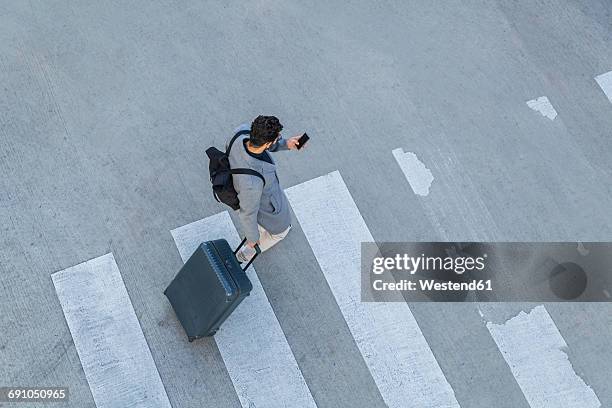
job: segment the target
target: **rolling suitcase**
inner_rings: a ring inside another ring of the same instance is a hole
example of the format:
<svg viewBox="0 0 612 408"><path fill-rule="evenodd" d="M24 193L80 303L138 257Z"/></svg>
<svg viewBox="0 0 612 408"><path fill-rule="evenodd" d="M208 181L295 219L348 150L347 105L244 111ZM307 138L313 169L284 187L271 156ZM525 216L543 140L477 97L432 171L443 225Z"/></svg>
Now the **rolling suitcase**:
<svg viewBox="0 0 612 408"><path fill-rule="evenodd" d="M225 239L202 242L169 285L164 292L171 304L188 337L189 342L201 337L213 336L222 324L232 312L252 290L252 285L245 271L261 251L256 244L256 254L243 269L236 258L236 254L246 241L246 237L234 252Z"/></svg>

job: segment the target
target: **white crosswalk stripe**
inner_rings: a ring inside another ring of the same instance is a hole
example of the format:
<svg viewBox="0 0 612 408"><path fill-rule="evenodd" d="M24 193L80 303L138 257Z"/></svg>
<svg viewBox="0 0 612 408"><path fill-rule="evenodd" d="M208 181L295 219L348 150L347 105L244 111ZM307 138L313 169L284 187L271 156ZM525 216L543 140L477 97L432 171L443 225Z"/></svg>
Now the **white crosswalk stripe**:
<svg viewBox="0 0 612 408"><path fill-rule="evenodd" d="M487 327L517 381L527 400L532 408L598 408L602 405L594 392L574 371L566 353L567 345L551 317L543 306L538 306L527 314L523 312L502 324L487 323Z"/></svg>
<svg viewBox="0 0 612 408"><path fill-rule="evenodd" d="M105 255L53 274L52 279L95 403L98 408L162 408L171 407L163 385L113 255L109 253Z"/></svg>
<svg viewBox="0 0 612 408"><path fill-rule="evenodd" d="M612 103L612 71L608 72L600 75L594 78L599 85L611 103Z"/></svg>
<svg viewBox="0 0 612 408"><path fill-rule="evenodd" d="M428 408L459 407L453 391L446 379L409 308L405 302L389 303L378 303L360 302L360 243L374 241L339 172L334 172L287 189L287 194L300 225L309 242L357 345L386 404L391 408L402 407Z"/></svg>
<svg viewBox="0 0 612 408"><path fill-rule="evenodd" d="M265 407L270 408L306 408L317 407L282 330L254 269L250 266L248 275L253 285L252 293L241 303L224 323L214 337L243 408ZM202 241L225 238L233 246L238 246L240 239L228 213L223 212L175 229L171 232L183 261L187 260Z"/></svg>

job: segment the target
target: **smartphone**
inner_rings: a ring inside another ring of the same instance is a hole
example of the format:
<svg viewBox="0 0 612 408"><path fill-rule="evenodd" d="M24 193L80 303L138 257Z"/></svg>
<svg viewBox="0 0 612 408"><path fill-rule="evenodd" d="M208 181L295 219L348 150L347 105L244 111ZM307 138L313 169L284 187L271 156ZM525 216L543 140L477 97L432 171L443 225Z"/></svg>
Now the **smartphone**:
<svg viewBox="0 0 612 408"><path fill-rule="evenodd" d="M309 137L306 132L298 139L298 144L297 148L298 150L302 148L306 143L309 139Z"/></svg>

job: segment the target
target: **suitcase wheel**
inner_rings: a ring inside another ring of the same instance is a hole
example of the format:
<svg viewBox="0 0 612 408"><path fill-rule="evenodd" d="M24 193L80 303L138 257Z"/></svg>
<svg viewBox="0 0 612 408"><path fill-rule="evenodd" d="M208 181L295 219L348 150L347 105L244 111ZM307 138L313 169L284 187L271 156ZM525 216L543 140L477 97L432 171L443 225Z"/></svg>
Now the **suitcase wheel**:
<svg viewBox="0 0 612 408"><path fill-rule="evenodd" d="M189 336L188 335L188 340L190 343L194 341L196 338L197 337Z"/></svg>
<svg viewBox="0 0 612 408"><path fill-rule="evenodd" d="M215 335L217 332L217 330L215 330L208 335L211 336L211 337Z"/></svg>

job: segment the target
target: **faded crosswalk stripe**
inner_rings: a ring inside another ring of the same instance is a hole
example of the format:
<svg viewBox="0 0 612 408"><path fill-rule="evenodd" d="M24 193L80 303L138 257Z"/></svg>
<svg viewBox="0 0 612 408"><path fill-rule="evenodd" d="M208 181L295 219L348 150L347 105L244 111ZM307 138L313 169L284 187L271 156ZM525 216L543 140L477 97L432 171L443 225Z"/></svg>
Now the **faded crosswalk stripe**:
<svg viewBox="0 0 612 408"><path fill-rule="evenodd" d="M235 310L221 327L214 338L243 408L265 407L270 408L310 408L316 406L292 352L254 269L251 266L247 272L253 286L252 292ZM228 213L223 212L175 229L171 232L183 261L187 260L202 241L225 238L234 248L240 243L240 239Z"/></svg>
<svg viewBox="0 0 612 408"><path fill-rule="evenodd" d="M360 301L360 242L374 242L374 240L340 174L336 171L290 188L286 190L293 209L360 351L385 402L390 408L403 407L428 408L459 407L453 391L446 379L409 308L405 302L387 303L369 303Z"/></svg>
<svg viewBox="0 0 612 408"><path fill-rule="evenodd" d="M393 155L400 167L415 194L422 196L427 196L434 178L431 172L418 158L413 152L404 152L402 148L397 148L392 151Z"/></svg>
<svg viewBox="0 0 612 408"><path fill-rule="evenodd" d="M502 324L487 323L487 327L517 381L527 400L532 408L598 408L602 405L593 390L575 373L566 353L567 345L544 306L538 306L527 314L523 312Z"/></svg>
<svg viewBox="0 0 612 408"><path fill-rule="evenodd" d="M52 279L54 285L95 403L98 408L141 408L171 407L163 385L113 255L110 253L53 274Z"/></svg>

